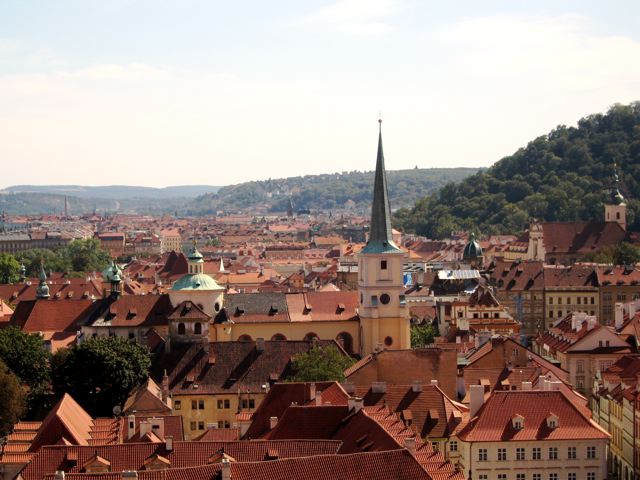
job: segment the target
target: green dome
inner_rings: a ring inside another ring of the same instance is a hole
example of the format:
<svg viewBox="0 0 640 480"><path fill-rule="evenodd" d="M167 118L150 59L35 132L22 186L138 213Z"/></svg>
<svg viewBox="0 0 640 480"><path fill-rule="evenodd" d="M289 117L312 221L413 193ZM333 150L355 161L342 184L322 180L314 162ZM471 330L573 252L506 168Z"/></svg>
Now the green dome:
<svg viewBox="0 0 640 480"><path fill-rule="evenodd" d="M194 262L199 263L203 262L203 256L197 249L195 241L194 242L192 250L187 257L190 262Z"/></svg>
<svg viewBox="0 0 640 480"><path fill-rule="evenodd" d="M223 288L210 276L206 274L200 273L198 274L188 274L179 279L171 288L171 290L222 290Z"/></svg>
<svg viewBox="0 0 640 480"><path fill-rule="evenodd" d="M481 247L477 241L476 242L475 234L471 233L469 240L463 251L463 259L475 259L480 257L483 255L483 251Z"/></svg>

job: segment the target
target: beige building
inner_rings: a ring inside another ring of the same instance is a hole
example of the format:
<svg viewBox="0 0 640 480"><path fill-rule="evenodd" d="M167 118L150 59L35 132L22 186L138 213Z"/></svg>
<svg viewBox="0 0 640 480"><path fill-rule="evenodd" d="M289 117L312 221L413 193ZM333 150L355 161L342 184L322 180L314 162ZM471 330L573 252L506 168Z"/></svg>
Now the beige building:
<svg viewBox="0 0 640 480"><path fill-rule="evenodd" d="M607 478L606 459L609 434L589 418L588 412L575 406L556 385L561 382L552 382L551 390L541 390L495 391L485 400L484 386L476 385L471 388L470 423L456 436L449 440L449 459L457 461L467 478L477 480L603 480Z"/></svg>
<svg viewBox="0 0 640 480"><path fill-rule="evenodd" d="M167 253L173 251L179 254L182 250L182 239L180 233L178 229L167 229L161 231L159 236L161 244L160 253Z"/></svg>

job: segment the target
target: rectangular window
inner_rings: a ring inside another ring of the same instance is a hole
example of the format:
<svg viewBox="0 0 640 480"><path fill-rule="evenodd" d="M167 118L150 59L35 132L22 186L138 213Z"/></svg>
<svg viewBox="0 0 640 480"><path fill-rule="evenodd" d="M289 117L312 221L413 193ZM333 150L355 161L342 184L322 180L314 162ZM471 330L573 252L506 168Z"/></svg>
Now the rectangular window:
<svg viewBox="0 0 640 480"><path fill-rule="evenodd" d="M199 400L198 403L198 409L204 410L204 400Z"/></svg>
<svg viewBox="0 0 640 480"><path fill-rule="evenodd" d="M580 305L581 303L581 297L577 297L577 304Z"/></svg>
<svg viewBox="0 0 640 480"><path fill-rule="evenodd" d="M174 410L181 410L181 401L179 400L175 400L174 403Z"/></svg>
<svg viewBox="0 0 640 480"><path fill-rule="evenodd" d="M562 303L562 297L559 297L558 300L558 305L561 305Z"/></svg>
<svg viewBox="0 0 640 480"><path fill-rule="evenodd" d="M575 459L577 458L576 447L568 447L568 459Z"/></svg>
<svg viewBox="0 0 640 480"><path fill-rule="evenodd" d="M377 295L372 295L371 298L371 302L372 306L377 306L378 304L378 299Z"/></svg>
<svg viewBox="0 0 640 480"><path fill-rule="evenodd" d="M569 297L567 297L567 305L570 305L571 303L571 298Z"/></svg>
<svg viewBox="0 0 640 480"><path fill-rule="evenodd" d="M516 460L525 460L525 448L521 447L518 447L516 450Z"/></svg>
<svg viewBox="0 0 640 480"><path fill-rule="evenodd" d="M192 400L191 403L191 409L193 410L197 410L197 402L196 400Z"/></svg>
<svg viewBox="0 0 640 480"><path fill-rule="evenodd" d="M192 430L196 430L197 426L197 423L195 421L191 421L190 424L190 429Z"/></svg>
<svg viewBox="0 0 640 480"><path fill-rule="evenodd" d="M591 297L590 300L590 304L591 304L593 305L595 301L595 297Z"/></svg>
<svg viewBox="0 0 640 480"><path fill-rule="evenodd" d="M218 401L217 399L217 407L218 409L222 409L223 407L223 400L219 399Z"/></svg>
<svg viewBox="0 0 640 480"><path fill-rule="evenodd" d="M549 305L553 305L553 297L549 297Z"/></svg>
<svg viewBox="0 0 640 480"><path fill-rule="evenodd" d="M541 460L541 448L539 447L533 447L532 454L532 459L535 460Z"/></svg>
<svg viewBox="0 0 640 480"><path fill-rule="evenodd" d="M549 312L549 318L553 318L553 312L551 309Z"/></svg>
<svg viewBox="0 0 640 480"><path fill-rule="evenodd" d="M588 472L587 475L587 480L596 480L596 476L595 472Z"/></svg>
<svg viewBox="0 0 640 480"><path fill-rule="evenodd" d="M526 480L526 476L525 473L517 473L516 476L516 480Z"/></svg>
<svg viewBox="0 0 640 480"><path fill-rule="evenodd" d="M569 472L568 475L567 480L577 480L577 474L574 472Z"/></svg>
<svg viewBox="0 0 640 480"><path fill-rule="evenodd" d="M387 270L387 260L381 260L381 265L380 263L381 270Z"/></svg>
<svg viewBox="0 0 640 480"><path fill-rule="evenodd" d="M576 369L578 373L583 373L584 371L584 361L582 360L577 360L576 363Z"/></svg>
<svg viewBox="0 0 640 480"><path fill-rule="evenodd" d="M541 474L539 473L533 473L532 476L532 480L542 480Z"/></svg>
<svg viewBox="0 0 640 480"><path fill-rule="evenodd" d="M506 480L507 478L507 474L501 473L503 474L498 474L498 480Z"/></svg>
<svg viewBox="0 0 640 480"><path fill-rule="evenodd" d="M224 422L222 421L218 421L218 428L223 428L224 426Z"/></svg>
<svg viewBox="0 0 640 480"><path fill-rule="evenodd" d="M453 440L449 442L449 447L451 452L457 452L458 450L458 446L457 441Z"/></svg>
<svg viewBox="0 0 640 480"><path fill-rule="evenodd" d="M483 448L482 448L478 450L478 461L487 461L487 449Z"/></svg>
<svg viewBox="0 0 640 480"><path fill-rule="evenodd" d="M488 480L488 475L486 474L479 474L478 479L481 480Z"/></svg>
<svg viewBox="0 0 640 480"><path fill-rule="evenodd" d="M596 457L596 447L594 446L588 446L587 449L587 458L590 459L595 459Z"/></svg>
<svg viewBox="0 0 640 480"><path fill-rule="evenodd" d="M438 452L439 450L439 446L438 442L431 442L431 445L434 452Z"/></svg>
<svg viewBox="0 0 640 480"><path fill-rule="evenodd" d="M558 480L558 474L556 473L550 473L549 476L549 480Z"/></svg>
<svg viewBox="0 0 640 480"><path fill-rule="evenodd" d="M549 447L549 457L548 455L549 460L557 460L558 458L558 448L556 447Z"/></svg>
<svg viewBox="0 0 640 480"><path fill-rule="evenodd" d="M229 409L230 407L230 401L229 399L225 399L224 402L224 407L225 409Z"/></svg>
<svg viewBox="0 0 640 480"><path fill-rule="evenodd" d="M407 305L406 304L406 296L404 294L400 294L402 295L399 295L399 301L401 306Z"/></svg>
<svg viewBox="0 0 640 480"><path fill-rule="evenodd" d="M200 430L204 430L205 426L205 422L203 421L199 421L198 424L198 429Z"/></svg>
<svg viewBox="0 0 640 480"><path fill-rule="evenodd" d="M506 461L507 457L506 448L499 448L498 451L498 461Z"/></svg>

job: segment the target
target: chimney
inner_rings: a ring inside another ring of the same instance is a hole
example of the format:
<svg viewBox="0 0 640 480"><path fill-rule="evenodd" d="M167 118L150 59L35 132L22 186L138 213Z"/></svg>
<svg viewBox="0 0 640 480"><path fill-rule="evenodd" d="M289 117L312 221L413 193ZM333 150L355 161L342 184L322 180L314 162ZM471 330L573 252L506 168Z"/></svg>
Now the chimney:
<svg viewBox="0 0 640 480"><path fill-rule="evenodd" d="M135 427L136 422L135 421L135 415L132 414L127 417L127 439L129 439L133 437L135 433L136 428Z"/></svg>
<svg viewBox="0 0 640 480"><path fill-rule="evenodd" d="M413 453L415 453L416 447L416 441L415 437L405 437L404 441L404 445L407 450Z"/></svg>
<svg viewBox="0 0 640 480"><path fill-rule="evenodd" d="M276 426L278 422L278 417L273 416L271 417L270 418L270 430L273 430Z"/></svg>
<svg viewBox="0 0 640 480"><path fill-rule="evenodd" d="M418 380L414 380L412 383L412 391L417 393L418 392L422 392L423 388L422 383L422 381Z"/></svg>
<svg viewBox="0 0 640 480"><path fill-rule="evenodd" d="M633 318L635 316L636 310L636 302L637 301L633 300L628 304L628 312L629 318Z"/></svg>
<svg viewBox="0 0 640 480"><path fill-rule="evenodd" d="M256 350L261 352L265 350L265 339L263 338L256 338Z"/></svg>
<svg viewBox="0 0 640 480"><path fill-rule="evenodd" d="M65 478L65 472L61 470L57 470L55 473L55 480L64 480Z"/></svg>
<svg viewBox="0 0 640 480"><path fill-rule="evenodd" d="M531 391L532 389L532 382L528 381L523 381L522 384L522 391Z"/></svg>
<svg viewBox="0 0 640 480"><path fill-rule="evenodd" d="M221 479L224 480L230 480L231 478L231 470L230 463L229 459L225 458L224 457L221 461L222 468L221 469Z"/></svg>
<svg viewBox="0 0 640 480"><path fill-rule="evenodd" d="M168 451L172 451L173 449L173 436L169 435L168 434L165 438L165 450Z"/></svg>
<svg viewBox="0 0 640 480"><path fill-rule="evenodd" d="M615 306L615 326L616 330L618 330L622 328L623 323L624 319L623 304L621 303L616 303Z"/></svg>
<svg viewBox="0 0 640 480"><path fill-rule="evenodd" d="M138 473L135 471L128 471L124 470L126 471L122 471L121 478L123 480L127 479L128 480L137 480L138 478Z"/></svg>
<svg viewBox="0 0 640 480"><path fill-rule="evenodd" d="M315 383L311 383L309 386L309 392L310 390L309 397L311 399L315 399L316 397L316 385Z"/></svg>
<svg viewBox="0 0 640 480"><path fill-rule="evenodd" d="M165 368L164 373L162 380L161 391L162 399L163 403L167 403L169 387L169 380L166 369Z"/></svg>
<svg viewBox="0 0 640 480"><path fill-rule="evenodd" d="M470 402L469 406L470 410L470 418L474 417L482 406L484 402L484 385L470 385Z"/></svg>
<svg viewBox="0 0 640 480"><path fill-rule="evenodd" d="M371 391L374 393L386 393L387 386L385 381L375 381L377 382L372 382Z"/></svg>
<svg viewBox="0 0 640 480"><path fill-rule="evenodd" d="M436 379L431 379L430 383L432 387L433 386L438 386L438 380Z"/></svg>
<svg viewBox="0 0 640 480"><path fill-rule="evenodd" d="M356 389L355 384L351 382L346 382L342 384L342 386L346 393L350 394L351 395L355 393Z"/></svg>
<svg viewBox="0 0 640 480"><path fill-rule="evenodd" d="M348 410L350 411L354 410L354 413L357 413L362 409L363 405L363 399L358 397L349 397L348 400Z"/></svg>

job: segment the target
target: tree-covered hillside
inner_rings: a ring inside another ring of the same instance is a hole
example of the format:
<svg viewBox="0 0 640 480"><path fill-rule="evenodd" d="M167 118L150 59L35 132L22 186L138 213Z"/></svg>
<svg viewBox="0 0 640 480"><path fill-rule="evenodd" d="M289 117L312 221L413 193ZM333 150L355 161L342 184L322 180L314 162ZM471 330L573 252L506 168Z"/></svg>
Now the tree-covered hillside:
<svg viewBox="0 0 640 480"><path fill-rule="evenodd" d="M548 134L537 138L511 156L503 158L490 168L467 178L459 183L449 183L437 192L420 199L411 209L402 209L395 214L395 225L405 230L435 238L443 238L455 230L474 230L483 234L496 233L514 233L523 231L533 218L546 221L598 220L603 218L603 202L609 198L609 190L614 184L614 161L618 166L621 193L627 198L629 228L637 231L640 227L640 157L640 101L627 105L613 105L606 114L594 114L580 120L577 127L559 126Z"/></svg>
<svg viewBox="0 0 640 480"><path fill-rule="evenodd" d="M187 208L187 212L193 214L214 213L219 210L248 210L259 205L266 205L273 211L286 211L290 196L295 209L328 209L343 208L350 199L357 207L370 208L374 171L366 172L353 171L341 173L304 176L248 182L221 188L217 193L202 196L192 202ZM459 181L477 172L478 168L440 168L420 169L416 168L409 170L388 171L388 186L393 208L413 205L418 198L441 187L449 182Z"/></svg>

